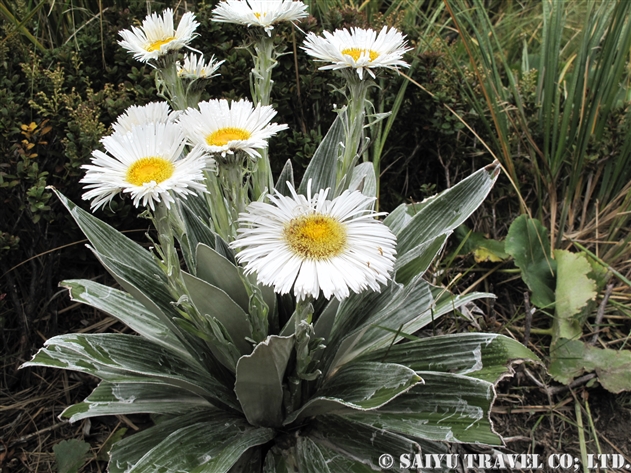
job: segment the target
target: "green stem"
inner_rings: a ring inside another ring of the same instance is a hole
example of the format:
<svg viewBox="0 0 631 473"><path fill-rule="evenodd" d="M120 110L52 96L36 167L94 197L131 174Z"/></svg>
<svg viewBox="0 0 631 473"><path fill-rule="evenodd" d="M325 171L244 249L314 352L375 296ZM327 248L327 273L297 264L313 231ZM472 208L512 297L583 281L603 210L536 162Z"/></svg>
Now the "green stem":
<svg viewBox="0 0 631 473"><path fill-rule="evenodd" d="M247 173L246 163L248 158L239 153L232 155L228 155L224 158L218 158L218 182L223 198L223 207L225 215L221 216L226 220L218 230L218 233L229 242L236 238L237 221L240 213L244 211L249 202L248 193L248 187L244 180Z"/></svg>
<svg viewBox="0 0 631 473"><path fill-rule="evenodd" d="M155 78L158 95L168 101L171 106L174 110L186 110L189 106L186 91L183 83L177 72L176 60L177 56L175 53L170 53L159 60L159 63Z"/></svg>
<svg viewBox="0 0 631 473"><path fill-rule="evenodd" d="M266 35L262 35L255 40L253 57L254 61L254 66L250 73L251 87L251 92L254 104L264 106L270 105L271 99L271 91L273 86L272 71L278 63L277 60L278 54L274 46L274 42L273 38ZM258 150L261 156L257 161L257 165L252 174L252 199L256 201L267 188L268 193L273 189L274 185L269 157L268 148Z"/></svg>
<svg viewBox="0 0 631 473"><path fill-rule="evenodd" d="M162 257L165 271L169 284L169 288L173 297L178 300L181 295L187 293L185 286L182 279L179 257L175 244L174 232L169 220L169 211L163 201L159 202L152 216L153 223L158 233L159 248L157 249Z"/></svg>
<svg viewBox="0 0 631 473"><path fill-rule="evenodd" d="M342 159L338 164L336 183L339 191L347 187L350 180L350 174L358 159L358 152L363 136L363 130L366 113L366 98L368 90L372 83L370 80L360 80L354 71L345 71L347 80L348 96L348 102L346 110L347 115L346 134Z"/></svg>

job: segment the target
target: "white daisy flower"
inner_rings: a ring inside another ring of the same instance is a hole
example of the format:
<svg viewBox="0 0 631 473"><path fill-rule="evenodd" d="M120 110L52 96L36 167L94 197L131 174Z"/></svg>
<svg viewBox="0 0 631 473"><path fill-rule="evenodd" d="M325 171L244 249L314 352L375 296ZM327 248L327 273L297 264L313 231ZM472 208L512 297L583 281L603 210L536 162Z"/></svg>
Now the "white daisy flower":
<svg viewBox="0 0 631 473"><path fill-rule="evenodd" d="M246 100L231 103L223 99L216 99L198 103L199 110L188 108L177 121L192 144L201 146L211 153L232 154L236 151L243 151L253 158L261 157L257 149L266 148L268 144L267 140L278 132L288 128L285 124L269 123L277 112L270 106L264 106L258 105L254 108L252 103Z"/></svg>
<svg viewBox="0 0 631 473"><path fill-rule="evenodd" d="M172 112L167 102L153 102L143 106L133 105L126 109L124 113L120 115L112 126L115 133L126 133L132 131L133 127L153 123L167 123L174 122L179 114L178 112Z"/></svg>
<svg viewBox="0 0 631 473"><path fill-rule="evenodd" d="M82 166L86 171L86 175L80 182L87 184L85 188L90 190L82 195L84 200L92 200L91 207L94 211L103 206L120 192L130 194L136 207L140 204L155 209L155 202L164 202L168 209L175 200L170 191L185 197L196 192L205 192L203 170L207 165L206 155L202 149L197 147L181 158L186 142L185 137L177 125L165 123L150 123L133 127L128 133L115 133L100 140L108 153L97 150L93 151L91 164Z"/></svg>
<svg viewBox="0 0 631 473"><path fill-rule="evenodd" d="M219 3L213 11L213 20L219 22L235 23L250 26L259 26L264 28L267 34L271 36L271 32L274 24L286 21L292 22L308 16L306 5L300 1L282 0L226 0Z"/></svg>
<svg viewBox="0 0 631 473"><path fill-rule="evenodd" d="M123 30L118 33L124 39L118 43L133 54L135 59L146 62L164 55L171 51L178 50L185 46L196 36L194 32L199 23L194 20L194 13L188 12L182 16L176 31L174 28L173 11L171 8L165 10L160 18L156 12L145 18L141 28L134 27L130 30Z"/></svg>
<svg viewBox="0 0 631 473"><path fill-rule="evenodd" d="M275 196L268 196L271 203L253 202L239 218L240 226L237 239L231 243L232 248L241 249L237 256L238 261L245 264L245 273L256 273L258 282L265 285L273 285L276 293L286 294L293 288L298 301L310 296L317 298L321 290L327 300L333 296L340 300L347 297L350 289L357 294L368 288L379 291L380 285L387 282L394 267L396 238L387 227L374 217L383 214L373 212L372 206L375 199L364 195L357 191L346 191L332 201L326 199L329 189L320 191L312 197L309 183L307 197L297 194L288 182L292 197L286 197L277 192Z"/></svg>
<svg viewBox="0 0 631 473"><path fill-rule="evenodd" d="M332 34L326 31L323 33L325 38L317 36L313 33L309 33L302 48L317 61L333 63L318 68L322 70L336 70L350 68L356 69L361 80L365 71L375 79L374 68L386 68L395 70L399 67L410 67L401 57L411 48L406 48L405 36L396 29L384 26L377 36L377 31L369 29L352 28L350 32L346 29L337 30Z"/></svg>
<svg viewBox="0 0 631 473"><path fill-rule="evenodd" d="M202 56L191 53L184 57L184 61L182 65L178 60L177 65L177 71L179 76L185 79L193 80L196 79L209 79L218 75L216 72L225 61L216 61L215 57L212 55L207 64Z"/></svg>

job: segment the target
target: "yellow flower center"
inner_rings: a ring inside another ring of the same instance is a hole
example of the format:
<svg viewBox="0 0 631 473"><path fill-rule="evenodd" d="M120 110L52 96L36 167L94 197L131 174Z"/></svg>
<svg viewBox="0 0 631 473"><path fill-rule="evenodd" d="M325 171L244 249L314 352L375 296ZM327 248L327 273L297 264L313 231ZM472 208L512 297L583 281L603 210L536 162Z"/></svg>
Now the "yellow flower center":
<svg viewBox="0 0 631 473"><path fill-rule="evenodd" d="M346 231L343 225L338 221L331 217L319 214L312 214L292 219L285 227L283 233L284 238L293 252L304 258L320 260L327 259L340 254L346 246L347 238Z"/></svg>
<svg viewBox="0 0 631 473"><path fill-rule="evenodd" d="M246 130L234 127L226 127L215 131L206 137L206 141L209 146L224 146L232 141L238 141L250 139L251 133Z"/></svg>
<svg viewBox="0 0 631 473"><path fill-rule="evenodd" d="M162 182L169 178L173 175L175 168L172 162L160 157L147 157L138 160L131 165L127 171L126 176L126 181L134 185L140 186L147 183L154 181L158 183Z"/></svg>
<svg viewBox="0 0 631 473"><path fill-rule="evenodd" d="M160 49L162 45L164 45L174 40L176 38L174 37L167 37L167 38L160 40L155 41L151 43L146 47L147 51L152 52Z"/></svg>
<svg viewBox="0 0 631 473"><path fill-rule="evenodd" d="M256 18L260 20L261 16L264 16L265 14L266 13L255 12L253 13Z"/></svg>
<svg viewBox="0 0 631 473"><path fill-rule="evenodd" d="M357 62L362 54L368 53L371 62L379 57L379 53L375 51L367 49L355 48L347 48L342 50L342 54L351 56Z"/></svg>

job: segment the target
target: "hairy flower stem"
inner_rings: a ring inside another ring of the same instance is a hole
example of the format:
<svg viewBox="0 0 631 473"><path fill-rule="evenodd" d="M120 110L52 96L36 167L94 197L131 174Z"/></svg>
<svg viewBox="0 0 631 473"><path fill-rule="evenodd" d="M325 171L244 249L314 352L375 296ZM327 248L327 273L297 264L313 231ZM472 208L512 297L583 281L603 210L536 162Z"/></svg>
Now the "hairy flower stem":
<svg viewBox="0 0 631 473"><path fill-rule="evenodd" d="M247 191L248 187L245 181L248 171L246 164L248 158L238 152L232 155L228 154L223 158L218 158L217 164L218 174L218 182L223 198L224 208L228 215L228 220L221 229L220 236L229 242L236 238L237 221L240 213L244 211L249 202L248 193Z"/></svg>
<svg viewBox="0 0 631 473"><path fill-rule="evenodd" d="M198 99L193 98L194 103L189 104L189 98L187 94L183 83L177 72L176 60L177 54L168 54L159 60L157 71L156 69L155 79L157 91L157 95L167 100L173 110L184 110L191 106L196 106Z"/></svg>
<svg viewBox="0 0 631 473"><path fill-rule="evenodd" d="M336 185L338 193L343 189L347 187L350 180L350 174L358 159L358 152L363 136L363 131L366 112L366 99L368 90L373 82L359 79L353 71L345 71L345 76L347 80L348 96L348 103L346 108L347 120L345 124L345 135L344 150L341 161L338 162Z"/></svg>
<svg viewBox="0 0 631 473"><path fill-rule="evenodd" d="M295 327L294 332L295 339L296 361L293 374L290 378L289 391L290 391L291 409L294 410L304 403L310 394L308 387L309 382L315 380L322 375L321 371L315 368L322 351L325 347L322 345L323 339L316 337L313 322L314 309L311 298L307 298L303 301L299 301L296 305L295 313L293 315Z"/></svg>
<svg viewBox="0 0 631 473"><path fill-rule="evenodd" d="M173 297L177 300L183 294L187 293L185 286L182 279L179 257L175 244L174 232L169 219L169 211L164 202L158 202L155 210L151 216L154 225L158 233L158 244L156 248L161 258L165 273L169 283L169 288Z"/></svg>
<svg viewBox="0 0 631 473"><path fill-rule="evenodd" d="M211 211L211 215L213 226L213 231L226 241L230 241L230 238L233 233L233 228L236 223L233 224L233 213L229 203L225 199L222 192L219 177L216 172L207 170L204 172L206 185L208 192L204 194L208 205Z"/></svg>
<svg viewBox="0 0 631 473"><path fill-rule="evenodd" d="M254 105L259 104L263 106L270 105L271 90L273 86L272 71L278 63L277 60L278 54L274 46L273 38L266 35L262 35L255 40L253 58L255 62L250 74L251 92ZM257 161L257 166L252 175L252 199L256 201L267 188L268 193L274 186L268 152L268 148L258 150L261 156Z"/></svg>

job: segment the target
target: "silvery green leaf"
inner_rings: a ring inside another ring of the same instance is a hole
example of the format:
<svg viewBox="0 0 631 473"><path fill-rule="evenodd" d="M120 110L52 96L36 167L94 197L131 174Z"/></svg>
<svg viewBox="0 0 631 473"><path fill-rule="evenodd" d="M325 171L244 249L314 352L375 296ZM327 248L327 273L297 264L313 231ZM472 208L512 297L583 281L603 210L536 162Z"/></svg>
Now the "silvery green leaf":
<svg viewBox="0 0 631 473"><path fill-rule="evenodd" d="M350 363L343 366L329 377L316 393L315 397L308 401L299 409L290 414L282 424L287 425L299 420L332 412L345 408L357 409L363 411L380 407L408 390L413 386L422 381L420 377L416 375L414 371L402 365L372 362Z"/></svg>
<svg viewBox="0 0 631 473"><path fill-rule="evenodd" d="M223 256L229 261L236 266L235 256L233 251L225 240L218 235L216 235L215 242L215 246L214 248L216 252Z"/></svg>
<svg viewBox="0 0 631 473"><path fill-rule="evenodd" d="M212 247L215 244L216 236L210 227L203 219L205 204L204 197L195 195L190 196L186 199L178 199L175 204L178 209L178 215L180 216L184 231L181 235L177 235L178 240L189 271L193 274L197 275L196 268L197 264L196 255L196 250L199 244L204 244ZM208 216L205 220L210 221Z"/></svg>
<svg viewBox="0 0 631 473"><path fill-rule="evenodd" d="M155 314L166 329L175 335L193 358L198 358L200 353L204 350L200 340L189 336L174 323L180 316L173 306L171 297L165 284L158 279L152 278L121 262L103 256L93 250L95 255L103 266L126 291L150 311Z"/></svg>
<svg viewBox="0 0 631 473"><path fill-rule="evenodd" d="M395 277L396 281L403 284L408 284L415 276L423 275L433 261L443 248L446 241L452 232L450 231L418 245L414 248L406 253L402 258L397 258L395 265Z"/></svg>
<svg viewBox="0 0 631 473"><path fill-rule="evenodd" d="M351 191L358 190L363 194L370 197L376 197L377 187L377 182L373 163L369 162L365 162L358 165L353 169L351 179L347 189Z"/></svg>
<svg viewBox="0 0 631 473"><path fill-rule="evenodd" d="M115 444L112 450L109 466L110 473L226 473L240 458L250 448L263 444L273 439L275 433L271 429L251 427L242 417L215 410L199 410L162 422L155 426L126 438Z"/></svg>
<svg viewBox="0 0 631 473"><path fill-rule="evenodd" d="M402 287L395 283L391 284L392 292L384 292L384 296L379 298L379 303L373 304L371 309L364 311L361 321L355 329L333 326L337 334L348 333L337 347L334 359L327 368L329 373L341 365L348 362L365 351L371 351L392 344L393 335L391 331L400 329L405 332L413 333L411 326L425 325L431 319L434 300L429 284L419 276L406 286ZM331 349L336 349L334 344ZM342 318L338 316L338 321Z"/></svg>
<svg viewBox="0 0 631 473"><path fill-rule="evenodd" d="M418 443L398 434L347 419L335 415L319 416L313 423L314 430L308 435L320 447L324 447L329 450L371 467L375 471L381 471L378 458L383 454L389 454L396 458L403 454L413 455L421 452L421 447ZM410 470L398 468L397 461L389 471L406 473ZM351 469L358 473L366 471L361 469ZM346 470L331 470L335 471L348 471Z"/></svg>
<svg viewBox="0 0 631 473"><path fill-rule="evenodd" d="M43 348L39 350L32 360L22 366L50 366L87 373L112 383L139 382L154 382L181 388L208 399L215 405L227 405L237 410L241 409L233 393L202 368L180 355L141 337L122 334L68 334L54 337L46 341Z"/></svg>
<svg viewBox="0 0 631 473"><path fill-rule="evenodd" d="M252 338L252 330L246 314L240 306L234 301L222 290L210 284L205 281L182 271L182 277L190 296L191 301L199 312L200 314L209 316L214 319L220 322L230 336L233 343L242 354L248 354L252 351L251 343L246 340L246 338Z"/></svg>
<svg viewBox="0 0 631 473"><path fill-rule="evenodd" d="M149 277L164 281L166 278L151 253L113 228L74 204L58 191L53 190L91 243L98 254L132 266Z"/></svg>
<svg viewBox="0 0 631 473"><path fill-rule="evenodd" d="M85 418L103 415L120 415L140 413L163 414L171 415L184 413L195 409L206 408L212 408L211 404L206 400L184 389L160 383L110 383L103 380L96 389L82 402L69 407L63 411L60 417L68 418L71 423Z"/></svg>
<svg viewBox="0 0 631 473"><path fill-rule="evenodd" d="M417 207L413 204L408 205L407 212L414 216L408 220L404 218L398 213L389 222L386 218L386 223L398 227L397 238L397 245L398 259L403 257L417 246L447 232L451 231L464 222L479 206L485 199L492 187L499 173L500 168L498 163L494 163L478 171L452 187L435 196L428 198ZM402 220L407 220L404 224Z"/></svg>
<svg viewBox="0 0 631 473"><path fill-rule="evenodd" d="M408 207L416 205L423 205L421 204L400 204L384 219L383 223L389 227L392 232L397 236L401 231L404 228L408 225L412 218L413 214L411 214Z"/></svg>
<svg viewBox="0 0 631 473"><path fill-rule="evenodd" d="M314 154L306 170L298 190L300 194L306 195L308 181L312 180L311 189L313 193L317 192L322 189L331 188L332 192L335 192L336 181L337 164L341 146L345 138L344 125L346 112L341 110Z"/></svg>
<svg viewBox="0 0 631 473"><path fill-rule="evenodd" d="M294 175L291 160L287 160L279 176L274 189L284 196L290 196L290 192L286 182L289 182L295 188L294 179Z"/></svg>
<svg viewBox="0 0 631 473"><path fill-rule="evenodd" d="M81 302L104 312L116 318L142 336L158 344L173 350L186 357L191 357L172 331L168 330L164 323L164 319L159 317L145 307L129 294L119 290L105 286L90 280L65 280L60 283L61 286L67 288L73 301Z"/></svg>
<svg viewBox="0 0 631 473"><path fill-rule="evenodd" d="M300 473L331 473L326 460L319 448L310 438L301 436L297 438L296 453L299 469Z"/></svg>
<svg viewBox="0 0 631 473"><path fill-rule="evenodd" d="M283 378L294 347L294 337L282 337L273 335L257 345L251 355L247 355L240 358L237 364L236 373L235 392L249 424L270 427L274 427L282 425L283 387Z"/></svg>
<svg viewBox="0 0 631 473"><path fill-rule="evenodd" d="M263 467L263 473L294 473L297 467L297 459L287 451L279 452L277 447L273 447L267 452ZM293 462L293 464L289 466L288 461Z"/></svg>
<svg viewBox="0 0 631 473"><path fill-rule="evenodd" d="M206 245L201 244L197 246L197 277L222 290L245 311L247 312L249 307L249 298L243 282L240 276L238 268L231 262L213 249Z"/></svg>
<svg viewBox="0 0 631 473"><path fill-rule="evenodd" d="M351 473L374 473L375 470L368 465L351 457L339 452L323 446L325 445L313 443L325 460L328 470L332 473L338 472Z"/></svg>
<svg viewBox="0 0 631 473"><path fill-rule="evenodd" d="M332 298L327 304L319 316L314 325L314 329L316 337L322 338L326 341L329 337L331 332L340 303L336 298Z"/></svg>
<svg viewBox="0 0 631 473"><path fill-rule="evenodd" d="M429 337L398 344L366 354L357 361L381 361L402 364L416 371L429 371L464 375L495 383L505 375L511 372L509 364L514 360L529 360L538 361L538 357L531 351L520 343L503 335L479 333L461 333L441 336Z"/></svg>
<svg viewBox="0 0 631 473"><path fill-rule="evenodd" d="M443 315L458 309L463 306L479 299L496 299L495 295L491 293L474 292L461 295L457 295L450 293L446 288L431 285L432 294L436 302L432 310L431 318L422 320L424 324L420 326L417 324L413 325L414 331L419 330L434 320ZM413 333L411 330L409 333Z"/></svg>
<svg viewBox="0 0 631 473"><path fill-rule="evenodd" d="M412 437L438 441L479 443L491 445L503 445L501 438L493 429L490 419L490 410L495 397L493 384L482 380L455 374L428 372L419 372L426 383L414 386L411 390L394 399L380 409L360 413L344 412L343 417L375 428L398 433Z"/></svg>

